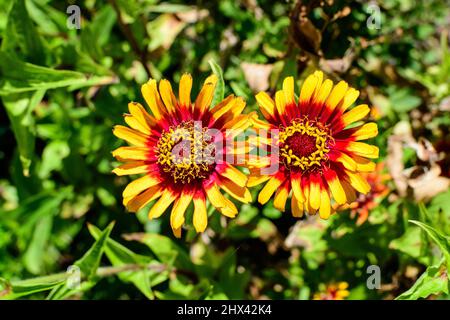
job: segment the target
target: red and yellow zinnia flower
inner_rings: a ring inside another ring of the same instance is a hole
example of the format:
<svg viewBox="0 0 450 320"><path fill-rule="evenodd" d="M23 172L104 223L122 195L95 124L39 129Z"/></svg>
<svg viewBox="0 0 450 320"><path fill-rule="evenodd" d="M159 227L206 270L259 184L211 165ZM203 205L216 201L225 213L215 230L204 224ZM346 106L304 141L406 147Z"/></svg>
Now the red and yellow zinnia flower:
<svg viewBox="0 0 450 320"><path fill-rule="evenodd" d="M314 300L343 300L347 297L349 296L348 286L348 282L340 282L336 284L332 283L326 286L325 289L320 291L320 292L315 293L313 297Z"/></svg>
<svg viewBox="0 0 450 320"><path fill-rule="evenodd" d="M229 159L244 151L236 148L232 142L235 136L247 128L250 123L247 115L241 114L245 106L244 101L231 95L210 109L218 77L214 75L207 78L195 102L191 104L192 77L185 73L180 79L178 101L168 80L160 80L158 90L156 80L151 80L142 86L141 92L152 114L151 116L141 104L134 102L128 103L129 113L124 115L128 127L120 125L114 126L114 135L126 141L130 146L121 147L112 152L115 158L124 163L112 171L118 175L127 175L144 174L141 177L129 183L123 192L123 203L129 211L135 212L158 198L150 209L148 214L150 219L160 217L172 203L170 222L173 232L177 237L181 237L181 229L185 221L185 212L193 201L193 224L197 232L203 232L207 225L207 216L206 199L219 211L227 217L235 217L238 211L234 203L222 194L221 189L236 199L246 203L251 201L251 196L246 186L247 176L237 169Z"/></svg>
<svg viewBox="0 0 450 320"><path fill-rule="evenodd" d="M389 194L389 189L385 183L392 178L388 173L383 173L384 166L384 162L379 162L376 166L375 172L362 173L371 187L370 192L366 194L361 194L357 197L356 201L350 204L346 204L342 209L351 208L351 216L353 217L357 216L356 225L360 226L368 219L370 211L378 206L380 201L387 195Z"/></svg>
<svg viewBox="0 0 450 320"><path fill-rule="evenodd" d="M258 201L262 204L267 203L275 192L274 207L284 212L287 199L292 190L291 206L292 214L296 217L301 217L305 211L310 214L319 213L321 218L327 219L333 211L334 203L339 205L353 202L356 198L355 190L364 194L370 190L370 186L361 173L373 171L376 164L370 160L378 157L378 148L360 141L376 136L378 132L377 125L373 123L358 124L371 110L365 104L349 109L359 96L359 91L349 87L346 82L340 81L335 87L330 79L324 80L322 72L317 71L305 79L297 103L294 92L294 78L288 77L284 80L282 90L276 92L274 101L265 91L257 94L256 99L267 122L256 119L253 125L261 132L278 132L266 138L260 134L257 138L259 147L265 143L273 154L277 150L278 157L269 156L261 157L255 161L249 161L250 172L249 187L268 181L258 195ZM272 170L276 161L276 170Z"/></svg>

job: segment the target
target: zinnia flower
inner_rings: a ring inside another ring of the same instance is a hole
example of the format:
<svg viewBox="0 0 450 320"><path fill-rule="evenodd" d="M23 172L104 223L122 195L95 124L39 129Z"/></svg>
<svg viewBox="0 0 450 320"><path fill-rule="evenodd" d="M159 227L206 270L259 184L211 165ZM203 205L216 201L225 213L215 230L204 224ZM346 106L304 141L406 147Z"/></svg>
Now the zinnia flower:
<svg viewBox="0 0 450 320"><path fill-rule="evenodd" d="M261 132L263 128L269 132L278 131L267 138L261 136L257 137L259 146L267 144L272 154L249 162L251 173L248 184L249 187L268 181L258 195L258 201L262 204L267 203L275 192L274 207L283 212L287 199L292 189L291 208L293 216L301 217L304 211L310 214L319 213L321 218L327 219L333 211L333 201L338 204L352 203L356 198L355 190L364 194L370 190L370 186L361 173L373 171L376 165L370 159L378 158L379 148L360 141L377 135L378 129L375 123L358 124L371 110L365 104L349 109L359 96L359 91L349 87L346 82L340 81L334 88L331 80L323 80L323 72L316 71L305 80L297 103L294 92L294 78L288 77L284 80L282 90L276 92L274 101L265 91L257 94L256 99L267 122L256 119L253 124ZM273 171L274 161L277 166ZM272 157L275 152L278 156Z"/></svg>
<svg viewBox="0 0 450 320"><path fill-rule="evenodd" d="M236 149L230 141L250 125L248 115L241 115L246 103L242 99L229 96L210 110L217 81L217 77L213 75L207 78L193 105L190 96L192 85L192 77L185 73L180 80L178 101L168 80L160 80L158 92L156 80L151 80L142 86L141 91L144 98L153 115L149 114L141 104L134 102L129 103L129 114L124 115L128 127L120 125L114 126L114 135L128 142L131 146L121 147L113 151L113 157L124 163L112 171L118 175L127 175L144 174L129 184L123 191L123 203L129 211L135 212L154 200L158 199L150 209L148 215L150 219L160 217L172 203L170 223L175 236L180 237L182 227L185 221L185 212L193 201L193 224L197 232L203 232L207 225L206 197L219 212L228 217L235 217L238 211L234 203L222 194L221 189L236 199L246 203L251 201L251 195L246 187L247 177L227 160L234 159L234 155L244 151ZM226 157L223 162L215 160Z"/></svg>
<svg viewBox="0 0 450 320"><path fill-rule="evenodd" d="M325 289L319 292L314 294L313 299L316 300L342 300L347 297L348 297L349 293L350 292L346 289L348 288L348 283L346 282L340 282L337 284L331 284L327 285Z"/></svg>
<svg viewBox="0 0 450 320"><path fill-rule="evenodd" d="M384 162L379 162L376 166L375 172L363 173L363 175L366 179L371 187L370 193L365 194L360 194L354 202L349 205L345 205L343 208L347 206L351 209L351 216L353 217L357 216L356 225L360 226L368 219L369 213L371 210L378 206L380 201L389 193L389 189L386 185L386 182L392 177L388 174L383 172L384 166Z"/></svg>

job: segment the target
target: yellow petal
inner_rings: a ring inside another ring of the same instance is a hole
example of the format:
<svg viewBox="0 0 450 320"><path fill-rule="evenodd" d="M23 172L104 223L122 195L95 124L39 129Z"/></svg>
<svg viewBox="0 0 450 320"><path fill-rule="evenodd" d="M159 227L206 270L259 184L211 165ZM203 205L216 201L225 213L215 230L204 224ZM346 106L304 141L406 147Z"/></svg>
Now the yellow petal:
<svg viewBox="0 0 450 320"><path fill-rule="evenodd" d="M304 210L305 211L309 214L315 214L315 210L311 207L310 202L310 185L308 182L304 185L303 186L303 192L305 199L305 203L303 204Z"/></svg>
<svg viewBox="0 0 450 320"><path fill-rule="evenodd" d="M341 163L345 166L344 167L352 171L355 171L357 167L357 166L354 160L349 156L343 152L340 152L338 158L337 156L336 161Z"/></svg>
<svg viewBox="0 0 450 320"><path fill-rule="evenodd" d="M347 200L345 192L341 183L337 176L334 177L326 179L328 185L333 197L338 204L342 204L346 203Z"/></svg>
<svg viewBox="0 0 450 320"><path fill-rule="evenodd" d="M330 198L328 193L327 190L323 189L322 188L320 198L321 200L319 212L321 218L324 219L328 219L330 215L331 211Z"/></svg>
<svg viewBox="0 0 450 320"><path fill-rule="evenodd" d="M225 207L220 208L216 208L221 214L225 216L230 218L234 218L238 213L238 211L235 205L229 200L225 198L225 199L228 203L229 204Z"/></svg>
<svg viewBox="0 0 450 320"><path fill-rule="evenodd" d="M162 99L166 108L169 112L170 113L174 113L177 106L176 98L175 97L173 93L172 87L169 81L165 79L164 79L160 81L159 86L159 90Z"/></svg>
<svg viewBox="0 0 450 320"><path fill-rule="evenodd" d="M299 202L304 203L306 199L305 199L301 185L301 177L292 177L291 180L291 185L293 192L293 193L298 200Z"/></svg>
<svg viewBox="0 0 450 320"><path fill-rule="evenodd" d="M227 152L229 152L229 154L242 155L244 155L248 153L250 149L250 144L246 141L235 141L231 147L232 148L227 148ZM236 164L241 164L240 162Z"/></svg>
<svg viewBox="0 0 450 320"><path fill-rule="evenodd" d="M275 103L271 97L265 92L259 92L255 97L261 111L266 119L269 119L273 117L275 108Z"/></svg>
<svg viewBox="0 0 450 320"><path fill-rule="evenodd" d="M245 109L246 103L244 99L240 97L238 97L237 99L236 97L236 102L232 107L230 111L226 114L226 116L235 117L239 115L241 115L242 111ZM256 113L251 113L255 116L251 117L257 117L257 115Z"/></svg>
<svg viewBox="0 0 450 320"><path fill-rule="evenodd" d="M185 220L184 215L194 195L190 192L182 192L181 195L175 202L171 212L170 221L172 229L179 229L183 224Z"/></svg>
<svg viewBox="0 0 450 320"><path fill-rule="evenodd" d="M252 201L252 197L250 192L248 188L237 185L234 181L227 179L223 179L220 184L220 186L224 191L237 200L242 202L244 203L248 203Z"/></svg>
<svg viewBox="0 0 450 320"><path fill-rule="evenodd" d="M368 159L366 158L354 155L352 156L357 166L357 170L361 172L372 172L375 170L376 166L376 164Z"/></svg>
<svg viewBox="0 0 450 320"><path fill-rule="evenodd" d="M212 74L206 78L204 82L204 85L208 84L212 84L215 87L217 83L218 79L216 75L214 74Z"/></svg>
<svg viewBox="0 0 450 320"><path fill-rule="evenodd" d="M221 193L217 185L213 183L213 185L206 188L205 189L208 198L212 205L216 208L223 214L226 216L231 217L235 217L238 211L234 204Z"/></svg>
<svg viewBox="0 0 450 320"><path fill-rule="evenodd" d="M317 78L317 82L315 86L314 92L312 97L314 101L316 99L318 95L322 85L323 79L323 72L319 71L316 71L312 74Z"/></svg>
<svg viewBox="0 0 450 320"><path fill-rule="evenodd" d="M153 205L149 211L148 215L149 219L152 219L160 217L170 205L176 198L176 195L171 192L171 191L167 189L163 191L161 196L157 202Z"/></svg>
<svg viewBox="0 0 450 320"><path fill-rule="evenodd" d="M156 119L160 119L162 116L164 108L164 106L162 102L159 94L157 90L157 85L156 80L151 79L147 83L143 84L141 88L141 92L147 104L152 112L152 113Z"/></svg>
<svg viewBox="0 0 450 320"><path fill-rule="evenodd" d="M136 102L131 102L128 104L128 108L131 115L144 127L146 131L145 133L149 133L151 129L152 119L142 105Z"/></svg>
<svg viewBox="0 0 450 320"><path fill-rule="evenodd" d="M133 161L121 165L113 170L112 172L119 176L146 173L148 170L148 165L143 161Z"/></svg>
<svg viewBox="0 0 450 320"><path fill-rule="evenodd" d="M269 166L271 163L271 157L269 156L253 156L253 155L247 160L246 165L250 168L263 168ZM258 171L258 175L259 173L261 171Z"/></svg>
<svg viewBox="0 0 450 320"><path fill-rule="evenodd" d="M160 186L157 185L150 188L138 195L133 198L126 201L125 205L127 209L131 212L136 212L138 211L149 203L155 199L157 199L162 193ZM129 198L124 198L127 199Z"/></svg>
<svg viewBox="0 0 450 320"><path fill-rule="evenodd" d="M374 137L378 135L378 128L376 123L371 122L365 124L355 131L352 135L352 136L356 137L356 140L365 140Z"/></svg>
<svg viewBox="0 0 450 320"><path fill-rule="evenodd" d="M349 292L348 290L338 290L336 293L336 300L342 300L347 297L348 297L350 293Z"/></svg>
<svg viewBox="0 0 450 320"><path fill-rule="evenodd" d="M291 208L293 217L302 217L304 213L303 204L302 202L301 202L293 195L291 199Z"/></svg>
<svg viewBox="0 0 450 320"><path fill-rule="evenodd" d="M122 159L137 160L147 160L149 151L148 148L144 147L119 147L119 148L113 151L112 153L113 157L118 157Z"/></svg>
<svg viewBox="0 0 450 320"><path fill-rule="evenodd" d="M370 186L366 180L366 179L361 176L360 174L345 170L346 174L348 175L350 184L359 192L366 194L370 191Z"/></svg>
<svg viewBox="0 0 450 320"><path fill-rule="evenodd" d="M340 107L341 108L340 110L344 111L348 109L357 99L359 96L359 91L353 88L349 88L345 94L345 95L343 99L342 104Z"/></svg>
<svg viewBox="0 0 450 320"><path fill-rule="evenodd" d="M252 117L251 121L253 125L254 128L262 129L266 130L270 130L272 126L268 123L259 119L256 117Z"/></svg>
<svg viewBox="0 0 450 320"><path fill-rule="evenodd" d="M379 148L375 146L371 145L361 142L357 142L351 141L346 148L349 151L354 153L359 156L375 159L379 157Z"/></svg>
<svg viewBox="0 0 450 320"><path fill-rule="evenodd" d="M180 80L179 89L179 96L180 104L184 106L190 106L191 104L190 93L191 95L192 84L193 80L190 74L184 73L186 74L183 74Z"/></svg>
<svg viewBox="0 0 450 320"><path fill-rule="evenodd" d="M319 209L321 197L320 192L320 186L318 182L314 181L310 181L309 200L310 206L314 209L316 210Z"/></svg>
<svg viewBox="0 0 450 320"><path fill-rule="evenodd" d="M295 103L294 90L294 79L291 75L290 77L286 77L283 82L284 101L287 103Z"/></svg>
<svg viewBox="0 0 450 320"><path fill-rule="evenodd" d="M308 76L304 82L301 88L299 100L300 103L305 103L309 102L315 90L318 80L318 79L314 74L309 76Z"/></svg>
<svg viewBox="0 0 450 320"><path fill-rule="evenodd" d="M332 110L335 108L344 97L347 91L348 85L345 81L340 81L333 89L330 94L326 101L326 104L329 109Z"/></svg>
<svg viewBox="0 0 450 320"><path fill-rule="evenodd" d="M339 290L346 290L348 287L348 283L346 282L340 282L338 285Z"/></svg>
<svg viewBox="0 0 450 320"><path fill-rule="evenodd" d="M217 78L215 75L211 75L206 79L202 88L196 99L195 103L194 108L196 108L201 114L210 107L214 94L215 87L217 82Z"/></svg>
<svg viewBox="0 0 450 320"><path fill-rule="evenodd" d="M285 185L278 189L275 195L274 202L274 207L280 211L284 212L285 210L285 206L289 193L289 191L285 182Z"/></svg>
<svg viewBox="0 0 450 320"><path fill-rule="evenodd" d="M126 115L125 114L124 119L128 126L135 130L136 130L144 134L149 135L151 131L145 126L140 123L136 118L131 115Z"/></svg>
<svg viewBox="0 0 450 320"><path fill-rule="evenodd" d="M264 135L266 134L260 134L262 135L250 136L248 139L249 145L256 147L260 147L263 145L271 145L274 140L273 139L266 136Z"/></svg>
<svg viewBox="0 0 450 320"><path fill-rule="evenodd" d="M343 114L342 118L342 122L344 126L345 127L350 124L359 120L363 119L370 111L369 107L367 105L363 104L364 105L359 105L347 112Z"/></svg>
<svg viewBox="0 0 450 320"><path fill-rule="evenodd" d="M242 99L238 98L234 98L234 96L230 95L221 102L211 109L211 113L213 114L214 119L218 119L227 113L230 112L239 100L243 101ZM245 107L245 103L244 101L244 105Z"/></svg>
<svg viewBox="0 0 450 320"><path fill-rule="evenodd" d="M126 188L124 190L122 195L125 198L136 195L145 190L160 183L160 180L147 174L135 180L128 184Z"/></svg>
<svg viewBox="0 0 450 320"><path fill-rule="evenodd" d="M194 203L193 225L197 232L204 232L207 226L207 212L205 199L202 197L194 197L193 201Z"/></svg>
<svg viewBox="0 0 450 320"><path fill-rule="evenodd" d="M117 137L126 141L132 145L144 147L146 145L147 141L147 136L135 130L120 125L116 125L113 130L113 134Z"/></svg>
<svg viewBox="0 0 450 320"><path fill-rule="evenodd" d="M317 96L314 96L314 100L315 102L320 104L324 102L326 102L325 101L329 95L333 87L333 83L331 80L327 79L323 82L323 83L320 89L317 94Z"/></svg>
<svg viewBox="0 0 450 320"><path fill-rule="evenodd" d="M285 111L286 106L285 95L283 91L280 90L276 92L275 97L276 106L279 115L283 115Z"/></svg>
<svg viewBox="0 0 450 320"><path fill-rule="evenodd" d="M249 176L247 184L247 187L253 187L258 185L270 179L270 176L266 175L259 175L257 176Z"/></svg>
<svg viewBox="0 0 450 320"><path fill-rule="evenodd" d="M357 197L354 189L350 184L345 181L343 181L341 182L347 201L347 203L351 203L355 201L356 201Z"/></svg>
<svg viewBox="0 0 450 320"><path fill-rule="evenodd" d="M201 113L208 109L212 101L215 88L213 84L209 83L204 85L196 99L194 108L195 107Z"/></svg>
<svg viewBox="0 0 450 320"><path fill-rule="evenodd" d="M172 229L173 233L176 238L181 238L182 228L181 226L180 228L176 229Z"/></svg>
<svg viewBox="0 0 450 320"><path fill-rule="evenodd" d="M236 117L232 120L226 123L223 127L223 129L233 129L231 130L227 130L227 134L226 136L230 138L235 137L240 134L240 133L251 125L250 115L244 114L243 114Z"/></svg>
<svg viewBox="0 0 450 320"><path fill-rule="evenodd" d="M283 181L278 178L277 176L274 176L270 178L270 179L263 188L260 192L258 196L258 201L260 204L264 204L268 202L271 197L276 190L282 183Z"/></svg>
<svg viewBox="0 0 450 320"><path fill-rule="evenodd" d="M224 171L219 174L231 180L239 186L244 187L245 187L247 182L247 176L232 165L227 165Z"/></svg>

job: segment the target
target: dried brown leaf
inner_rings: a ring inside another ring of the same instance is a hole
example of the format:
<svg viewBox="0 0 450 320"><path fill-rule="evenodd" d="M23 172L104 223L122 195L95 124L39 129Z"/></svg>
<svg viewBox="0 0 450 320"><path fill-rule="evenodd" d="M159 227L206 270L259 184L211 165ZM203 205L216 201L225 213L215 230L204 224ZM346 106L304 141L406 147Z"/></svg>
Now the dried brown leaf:
<svg viewBox="0 0 450 320"><path fill-rule="evenodd" d="M244 73L245 78L248 83L249 87L255 92L266 91L269 87L269 77L271 73L273 68L273 64L260 64L243 62L241 66Z"/></svg>

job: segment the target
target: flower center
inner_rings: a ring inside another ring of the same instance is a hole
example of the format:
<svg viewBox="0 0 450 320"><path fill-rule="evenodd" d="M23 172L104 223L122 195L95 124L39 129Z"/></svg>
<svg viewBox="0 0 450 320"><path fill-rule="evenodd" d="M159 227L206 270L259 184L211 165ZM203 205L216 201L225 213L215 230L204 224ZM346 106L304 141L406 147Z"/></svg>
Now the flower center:
<svg viewBox="0 0 450 320"><path fill-rule="evenodd" d="M170 127L169 132L163 132L157 144L157 148L156 153L158 158L157 161L163 173L167 174L173 178L174 183L178 183L187 184L207 178L214 169L215 157L215 146L212 141L212 137L208 134L208 128L202 128L201 122L187 121L176 126Z"/></svg>
<svg viewBox="0 0 450 320"><path fill-rule="evenodd" d="M315 166L319 167L323 161L327 159L327 153L329 152L328 143L330 136L327 128L320 123L315 121L307 120L306 118L293 120L290 126L281 128L279 135L280 149L280 154L284 164L287 169L292 169L299 168L303 170L313 169Z"/></svg>

